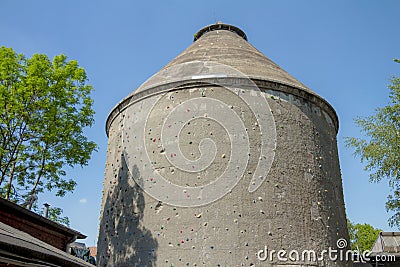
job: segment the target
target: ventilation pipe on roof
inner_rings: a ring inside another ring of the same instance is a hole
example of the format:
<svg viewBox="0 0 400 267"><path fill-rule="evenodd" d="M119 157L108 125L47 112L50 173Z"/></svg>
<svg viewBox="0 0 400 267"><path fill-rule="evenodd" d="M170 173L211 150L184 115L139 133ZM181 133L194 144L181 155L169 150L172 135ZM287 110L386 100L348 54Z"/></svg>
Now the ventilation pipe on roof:
<svg viewBox="0 0 400 267"><path fill-rule="evenodd" d="M46 218L48 218L48 216L50 204L46 203L45 202L44 207L43 216Z"/></svg>

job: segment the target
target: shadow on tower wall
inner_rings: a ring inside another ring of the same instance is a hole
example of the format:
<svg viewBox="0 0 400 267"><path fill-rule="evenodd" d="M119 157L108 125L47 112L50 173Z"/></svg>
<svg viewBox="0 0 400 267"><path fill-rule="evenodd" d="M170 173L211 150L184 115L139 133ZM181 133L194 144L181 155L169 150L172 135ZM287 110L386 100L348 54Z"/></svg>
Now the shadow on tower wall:
<svg viewBox="0 0 400 267"><path fill-rule="evenodd" d="M158 243L149 230L145 228L142 222L145 204L144 193L138 184L134 182L133 177L137 178L140 177L140 172L136 165L133 166L131 176L130 174L124 156L120 155L121 166L115 179L111 180L110 188L107 195L103 210L103 215L101 219L99 233L97 262L99 266L123 266L138 267L144 266L148 267L155 266L156 254Z"/></svg>

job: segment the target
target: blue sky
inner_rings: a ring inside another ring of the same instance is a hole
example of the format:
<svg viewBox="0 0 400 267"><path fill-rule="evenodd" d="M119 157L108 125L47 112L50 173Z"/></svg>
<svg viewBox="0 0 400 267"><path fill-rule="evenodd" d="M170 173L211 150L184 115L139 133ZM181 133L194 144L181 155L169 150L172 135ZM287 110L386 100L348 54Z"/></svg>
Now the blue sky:
<svg viewBox="0 0 400 267"><path fill-rule="evenodd" d="M108 113L117 103L191 44L194 34L203 26L220 21L238 26L247 34L249 42L288 72L327 100L338 113L340 125L338 142L347 216L354 222L367 223L387 231L397 231L388 227L387 219L391 216L384 210L388 191L387 180L377 184L369 182L368 173L363 170L363 165L352 156L352 151L344 146L344 136L361 136L359 129L355 127L353 120L356 116L367 116L372 114L375 108L388 103L388 79L393 75L400 76L400 66L391 60L396 57L400 58L400 41L398 12L400 8L400 0L358 1L341 0L329 1L312 0L304 1L295 0L267 1L134 1L39 1L1 0L0 5L0 45L14 48L17 52L30 56L35 53L43 53L51 57L63 53L71 59L76 59L87 72L89 81L96 89L92 95L96 112L94 127L86 130L87 136L99 144L100 150L93 155L88 167L69 170L69 177L76 177L78 184L75 192L62 199L53 197L49 194L39 197L40 204L47 202L54 206L62 207L71 222L71 227L87 235L86 243L91 246L95 245L98 232L102 185L107 145L107 139L104 128Z"/></svg>

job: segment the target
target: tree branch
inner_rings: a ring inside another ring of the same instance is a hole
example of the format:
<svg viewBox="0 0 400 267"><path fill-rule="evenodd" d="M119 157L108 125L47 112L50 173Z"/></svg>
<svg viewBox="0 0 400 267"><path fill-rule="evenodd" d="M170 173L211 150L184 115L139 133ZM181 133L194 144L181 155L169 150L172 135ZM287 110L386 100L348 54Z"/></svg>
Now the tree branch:
<svg viewBox="0 0 400 267"><path fill-rule="evenodd" d="M45 165L46 159L46 155L48 148L47 143L44 149L42 158L40 167L38 176L37 177L33 187L30 193L30 195L34 194L42 176L44 171L43 172Z"/></svg>
<svg viewBox="0 0 400 267"><path fill-rule="evenodd" d="M6 196L5 199L9 200L10 193L12 188L12 184L15 168L15 166L16 162L14 161L12 165L11 171L10 173L9 180L7 188Z"/></svg>

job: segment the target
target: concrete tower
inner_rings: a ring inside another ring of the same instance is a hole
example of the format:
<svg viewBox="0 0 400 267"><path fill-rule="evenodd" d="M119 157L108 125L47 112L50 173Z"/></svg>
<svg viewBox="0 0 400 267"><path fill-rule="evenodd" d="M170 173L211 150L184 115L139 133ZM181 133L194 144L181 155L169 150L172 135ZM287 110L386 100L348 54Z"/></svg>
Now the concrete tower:
<svg viewBox="0 0 400 267"><path fill-rule="evenodd" d="M334 109L322 98L290 75L248 43L245 33L236 27L218 22L196 32L193 44L116 106L111 112L107 120L106 130L109 138L98 246L98 266L254 266L289 265L344 266L343 262L328 258L323 250L336 249L338 260L348 238L336 139L338 119ZM310 251L317 253L314 258Z"/></svg>

